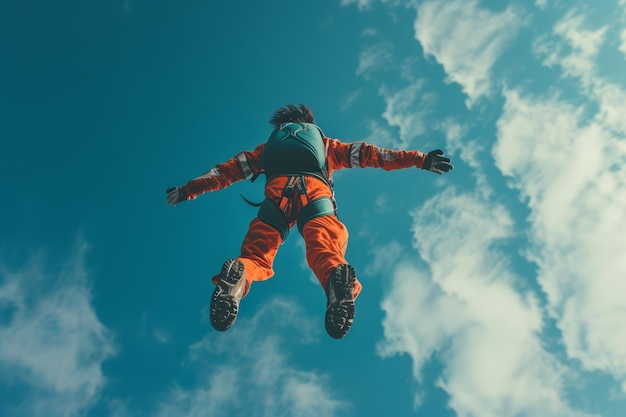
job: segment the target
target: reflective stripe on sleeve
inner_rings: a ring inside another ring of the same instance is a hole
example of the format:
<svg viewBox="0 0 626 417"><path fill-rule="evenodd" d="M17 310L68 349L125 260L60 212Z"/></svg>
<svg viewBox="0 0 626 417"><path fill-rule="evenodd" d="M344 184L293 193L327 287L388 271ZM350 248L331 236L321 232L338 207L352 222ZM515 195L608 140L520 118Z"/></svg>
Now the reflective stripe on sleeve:
<svg viewBox="0 0 626 417"><path fill-rule="evenodd" d="M249 179L253 176L253 172L249 165L246 157L244 152L239 153L235 156L239 163L239 165L245 177L245 179Z"/></svg>
<svg viewBox="0 0 626 417"><path fill-rule="evenodd" d="M350 150L350 164L351 168L356 168L361 167L361 150L364 143L365 142L354 142L356 143L352 143Z"/></svg>
<svg viewBox="0 0 626 417"><path fill-rule="evenodd" d="M194 179L194 180L201 179L206 179L212 177L216 177L220 175L219 169L217 167L213 167L208 171L200 176Z"/></svg>

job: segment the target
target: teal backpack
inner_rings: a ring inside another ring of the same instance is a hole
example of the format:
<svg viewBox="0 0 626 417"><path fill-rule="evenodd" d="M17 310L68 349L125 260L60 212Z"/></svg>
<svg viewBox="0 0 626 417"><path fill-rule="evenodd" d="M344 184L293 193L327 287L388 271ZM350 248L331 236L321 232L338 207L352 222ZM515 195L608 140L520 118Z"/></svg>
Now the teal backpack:
<svg viewBox="0 0 626 417"><path fill-rule="evenodd" d="M278 175L312 175L320 178L328 183L329 181L327 173L325 150L323 139L323 133L317 125L311 123L297 122L288 122L275 128L265 145L261 158L261 163L268 181Z"/></svg>

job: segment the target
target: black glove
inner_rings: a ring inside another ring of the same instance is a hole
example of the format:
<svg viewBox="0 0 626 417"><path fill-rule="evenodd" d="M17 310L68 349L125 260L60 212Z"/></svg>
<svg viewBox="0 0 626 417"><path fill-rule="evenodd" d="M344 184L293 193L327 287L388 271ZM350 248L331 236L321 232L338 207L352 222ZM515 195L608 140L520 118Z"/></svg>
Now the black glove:
<svg viewBox="0 0 626 417"><path fill-rule="evenodd" d="M426 170L442 175L443 172L447 172L455 167L450 163L450 158L443 157L443 151L439 149L428 152L423 164L422 169Z"/></svg>
<svg viewBox="0 0 626 417"><path fill-rule="evenodd" d="M187 200L187 191L185 186L178 186L176 187L170 188L166 190L167 196L167 201L171 206L175 206L179 202Z"/></svg>

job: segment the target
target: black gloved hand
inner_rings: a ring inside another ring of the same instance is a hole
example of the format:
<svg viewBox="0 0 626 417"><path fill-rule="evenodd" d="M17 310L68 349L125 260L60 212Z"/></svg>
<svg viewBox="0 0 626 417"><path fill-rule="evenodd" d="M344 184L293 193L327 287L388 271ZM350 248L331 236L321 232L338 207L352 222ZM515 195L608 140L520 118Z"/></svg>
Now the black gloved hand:
<svg viewBox="0 0 626 417"><path fill-rule="evenodd" d="M179 202L187 200L187 193L186 186L178 186L167 189L166 194L167 192L167 201L171 206L175 206Z"/></svg>
<svg viewBox="0 0 626 417"><path fill-rule="evenodd" d="M455 167L450 163L450 158L443 157L443 151L439 149L428 152L423 164L422 169L426 170L442 175L443 172L447 172Z"/></svg>

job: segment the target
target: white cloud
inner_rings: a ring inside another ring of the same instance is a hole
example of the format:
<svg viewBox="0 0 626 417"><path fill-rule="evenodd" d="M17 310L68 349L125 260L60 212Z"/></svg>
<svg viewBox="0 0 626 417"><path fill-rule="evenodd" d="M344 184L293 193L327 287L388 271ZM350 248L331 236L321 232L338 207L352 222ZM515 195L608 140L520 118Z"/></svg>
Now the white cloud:
<svg viewBox="0 0 626 417"><path fill-rule="evenodd" d="M571 11L554 25L553 32L556 37L541 37L535 43L534 48L535 52L544 57L544 64L548 66L561 65L566 76L579 77L587 88L592 85L596 69L595 60L605 39L607 26L593 30L585 29L585 16L574 11Z"/></svg>
<svg viewBox="0 0 626 417"><path fill-rule="evenodd" d="M431 112L436 98L435 94L424 91L423 81L417 81L398 89L391 89L383 85L379 89L379 95L384 99L385 109L382 115L388 126L392 128L398 129L398 133L392 133L390 129L373 120L369 122L368 127L371 133L363 140L377 145L397 149L404 149L411 148L416 137L424 134L426 130L425 121L427 117Z"/></svg>
<svg viewBox="0 0 626 417"><path fill-rule="evenodd" d="M366 37L375 37L379 35L381 33L380 32L377 28L371 27L367 27L369 28L366 28L362 31L361 36Z"/></svg>
<svg viewBox="0 0 626 417"><path fill-rule="evenodd" d="M390 127L397 128L399 133L394 135L390 141L385 138L393 136L387 131L381 136L380 127L377 123L370 124L371 136L376 136L373 142L382 146L389 146L400 149L409 148L416 137L423 135L426 130L425 119L431 113L436 100L436 94L424 90L424 80L412 80L410 60L402 66L395 69L391 64L393 60L390 45L386 43L379 43L368 48L360 54L359 64L356 74L371 82L377 72L383 70L402 71L404 78L408 79L410 83L399 88L390 88L384 84L379 88L378 93L385 101L385 109L382 115ZM382 142L378 137L383 137Z"/></svg>
<svg viewBox="0 0 626 417"><path fill-rule="evenodd" d="M595 82L592 94L594 95L599 107L597 117L598 121L608 129L614 131L616 135L623 137L626 135L626 119L624 116L624 110L626 107L626 91L620 86L600 79Z"/></svg>
<svg viewBox="0 0 626 417"><path fill-rule="evenodd" d="M542 314L535 296L529 292L519 293L522 281L509 269L508 260L498 248L498 242L513 236L513 225L510 216L504 208L469 194L458 194L449 189L413 212L415 247L431 270L419 270L412 264L402 264L395 270L392 288L383 301L385 340L378 349L383 356L408 353L413 360L415 377L420 382L422 366L436 354L444 369L438 384L450 397L449 406L460 416L544 416L548 417L581 415L567 405L563 392L563 371L557 360L545 350L540 335L542 331Z"/></svg>
<svg viewBox="0 0 626 417"><path fill-rule="evenodd" d="M534 50L538 55L543 57L545 66L560 66L565 77L571 77L580 81L582 92L590 99L597 103L599 110L596 117L603 126L616 131L622 134L626 134L626 120L623 116L623 110L626 106L626 92L622 86L610 82L603 78L597 62L597 58L605 42L607 33L610 28L606 25L596 29L588 29L585 15L575 12L570 12L554 26L554 38L544 37L535 42Z"/></svg>
<svg viewBox="0 0 626 417"><path fill-rule="evenodd" d="M360 11L363 11L371 9L372 4L375 0L341 0L339 4L343 7L347 7L353 4L357 4L356 5Z"/></svg>
<svg viewBox="0 0 626 417"><path fill-rule="evenodd" d="M108 401L107 400L108 417L134 417L133 414L129 411L128 402L122 401L118 399L113 399Z"/></svg>
<svg viewBox="0 0 626 417"><path fill-rule="evenodd" d="M242 382L235 368L225 366L217 368L210 374L205 375L203 379L198 382L197 386L189 390L185 390L179 387L174 387L160 405L157 416L168 417L198 417L212 415L227 415L226 409L231 410L234 404L246 403L238 398L238 389Z"/></svg>
<svg viewBox="0 0 626 417"><path fill-rule="evenodd" d="M0 267L2 278L0 286L0 308L3 318L0 322L0 364L3 370L0 383L14 385L16 381L26 394L8 405L15 408L14 416L76 416L92 405L99 395L106 381L102 371L102 363L115 353L112 335L98 319L90 302L91 297L87 273L84 268L83 261L86 245L81 242L75 255L59 273L50 273L43 270L44 263L41 257L34 257L27 266L13 273L6 267Z"/></svg>
<svg viewBox="0 0 626 417"><path fill-rule="evenodd" d="M246 416L250 415L271 417L279 415L305 417L329 417L340 415L348 404L337 399L331 388L332 381L325 375L303 370L291 363L285 346L290 343L311 344L320 333L318 326L303 316L296 304L280 299L272 299L250 320L238 320L233 328L225 333L218 334L212 333L190 348L189 365L201 370L195 387L187 390L177 386L169 392L160 406L157 415L171 417L189 417L213 415ZM271 330L266 323L272 323Z"/></svg>
<svg viewBox="0 0 626 417"><path fill-rule="evenodd" d="M370 258L370 262L364 270L367 275L376 276L381 273L385 273L401 258L403 251L401 244L396 241L393 241L387 244L373 248L369 253Z"/></svg>
<svg viewBox="0 0 626 417"><path fill-rule="evenodd" d="M380 95L384 98L386 106L383 117L390 126L399 128L399 142L397 146L403 149L409 148L414 138L423 134L426 130L424 121L426 116L430 111L435 98L432 93L427 93L423 91L423 81L418 81L400 89L393 91L383 86L380 90Z"/></svg>
<svg viewBox="0 0 626 417"><path fill-rule="evenodd" d="M372 79L374 73L386 69L392 60L392 45L387 42L381 42L369 46L362 51L359 55L359 63L356 72L357 75L362 77L367 80Z"/></svg>
<svg viewBox="0 0 626 417"><path fill-rule="evenodd" d="M152 330L152 334L155 339L160 343L163 344L167 344L172 342L172 337L169 331L168 330L157 327L153 327Z"/></svg>
<svg viewBox="0 0 626 417"><path fill-rule="evenodd" d="M485 199L491 197L492 191L483 168L485 164L484 160L486 151L484 146L479 143L486 140L468 140L466 137L469 128L449 118L435 125L437 129L443 132L446 138L446 152L452 155L458 154L463 162L465 162L472 170L472 174L476 179L477 189ZM452 163L455 163L453 159Z"/></svg>
<svg viewBox="0 0 626 417"><path fill-rule="evenodd" d="M362 139L369 143L377 145L383 147L388 147L396 149L402 149L404 143L398 136L393 134L386 126L381 125L378 121L374 120L369 120L368 125L369 135L365 138Z"/></svg>
<svg viewBox="0 0 626 417"><path fill-rule="evenodd" d="M619 38L621 42L620 46L619 47L620 52L624 54L624 58L626 58L626 29L624 29L620 34Z"/></svg>
<svg viewBox="0 0 626 417"><path fill-rule="evenodd" d="M447 81L459 83L468 98L467 103L469 107L479 99L491 93L493 81L491 71L493 66L509 42L516 34L522 23L519 11L510 6L499 13L480 8L476 0L456 0L452 1L426 1L417 7L418 16L414 26L416 38L422 45L425 54L433 56L444 68L447 74Z"/></svg>
<svg viewBox="0 0 626 417"><path fill-rule="evenodd" d="M625 136L612 130L601 110L591 119L582 117L583 110L556 98L522 96L518 91L507 91L504 112L498 124L498 141L493 151L498 165L504 174L510 176L531 210L530 219L532 249L528 256L539 268L539 281L548 298L550 313L557 320L568 355L580 361L585 369L607 372L624 384L626 380L626 336L622 330L626 317L626 282L623 278L626 267L623 251L626 246L626 155Z"/></svg>
<svg viewBox="0 0 626 417"><path fill-rule="evenodd" d="M359 89L352 92L348 94L341 100L341 104L340 109L345 110L349 109L352 105L354 103L360 98L362 94L362 90Z"/></svg>

